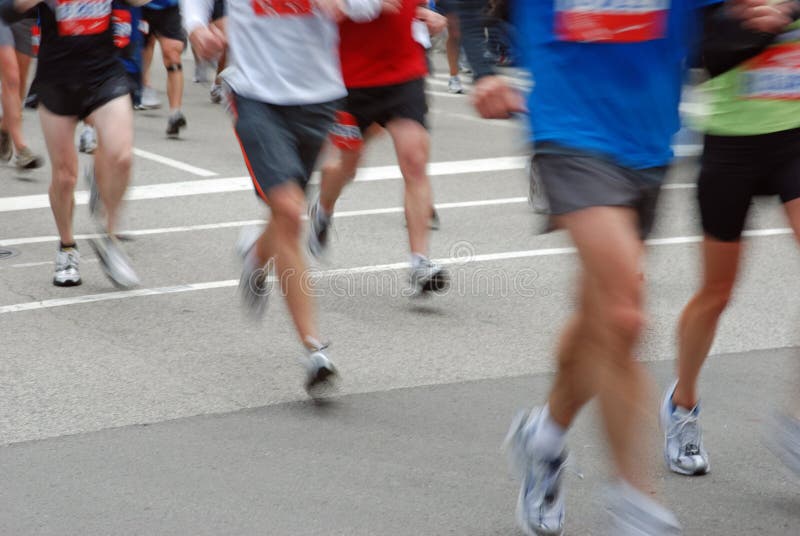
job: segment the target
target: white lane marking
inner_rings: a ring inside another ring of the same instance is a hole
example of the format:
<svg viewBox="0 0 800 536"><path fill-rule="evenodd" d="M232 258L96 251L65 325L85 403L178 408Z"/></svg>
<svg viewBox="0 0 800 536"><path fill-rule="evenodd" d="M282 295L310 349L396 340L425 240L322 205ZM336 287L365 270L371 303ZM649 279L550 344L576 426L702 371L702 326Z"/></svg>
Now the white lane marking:
<svg viewBox="0 0 800 536"><path fill-rule="evenodd" d="M136 186L129 188L126 194L126 200L143 200L169 198L195 195L214 194L253 190L250 176L238 177L207 179ZM439 162L428 164L428 176L440 176L522 169L526 167L527 157L498 157L492 158ZM0 198L0 212L5 212L49 208L49 197L45 194ZM361 182L401 179L402 175L397 165L360 168L355 180ZM76 205L84 205L88 203L88 191L76 191L75 195ZM319 174L315 173L311 182L318 182Z"/></svg>
<svg viewBox="0 0 800 536"><path fill-rule="evenodd" d="M53 261L45 261L41 262L36 262L16 264L8 266L7 268L27 268L43 266L48 265L53 265ZM91 263L98 262L98 259L94 258L86 259L81 257L80 263L82 265L87 263Z"/></svg>
<svg viewBox="0 0 800 536"><path fill-rule="evenodd" d="M202 177L211 177L219 175L214 172L197 167L166 157L140 149L134 147L133 151L134 155L171 167Z"/></svg>
<svg viewBox="0 0 800 536"><path fill-rule="evenodd" d="M120 231L120 234L131 236L141 236L210 230L261 225L266 224L265 220L245 220L205 224L135 230L128 230ZM436 209L444 210L448 209L493 206L528 202L526 197L513 197L474 201L441 203L435 205ZM352 217L404 213L404 207L390 207L385 208L345 211L337 212L336 219ZM53 235L0 240L0 247L6 247L40 243L48 243L57 241L58 237ZM101 237L97 234L75 235L76 240L83 240Z"/></svg>
<svg viewBox="0 0 800 536"><path fill-rule="evenodd" d="M239 280L230 280L178 285L146 289L140 289L53 299L0 306L0 314L5 314L106 301L119 300L148 296L154 296L233 287L238 286ZM435 260L439 263L446 265L478 263L496 261L572 254L576 252L575 247L558 247L475 255L468 258L454 257ZM355 274L359 274L401 270L409 267L407 262L365 266L321 271L316 274L322 277ZM646 245L651 246L678 245L702 242L703 236L686 236L646 240ZM786 228L777 228L748 231L743 234L749 237L760 237L792 234L793 230Z"/></svg>

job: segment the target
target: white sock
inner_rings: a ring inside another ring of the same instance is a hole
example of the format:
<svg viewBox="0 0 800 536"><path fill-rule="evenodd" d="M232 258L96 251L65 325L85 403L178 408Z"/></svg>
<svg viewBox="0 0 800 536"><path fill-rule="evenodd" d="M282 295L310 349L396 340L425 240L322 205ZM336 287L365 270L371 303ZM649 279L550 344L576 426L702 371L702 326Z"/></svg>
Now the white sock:
<svg viewBox="0 0 800 536"><path fill-rule="evenodd" d="M180 113L181 113L181 108L178 108L174 109L170 109L170 116L174 117L175 116Z"/></svg>
<svg viewBox="0 0 800 536"><path fill-rule="evenodd" d="M528 449L536 455L545 459L552 459L557 457L562 453L566 446L566 430L553 420L549 411L549 405L546 404L542 409L538 417L534 417L537 421L537 426L535 434L528 439Z"/></svg>
<svg viewBox="0 0 800 536"><path fill-rule="evenodd" d="M418 253L412 253L411 256L411 265L412 269L417 268L423 261L427 260L427 257Z"/></svg>
<svg viewBox="0 0 800 536"><path fill-rule="evenodd" d="M317 208L316 212L318 221L324 223L329 222L331 218L331 214L328 213L321 204L319 199L316 204Z"/></svg>

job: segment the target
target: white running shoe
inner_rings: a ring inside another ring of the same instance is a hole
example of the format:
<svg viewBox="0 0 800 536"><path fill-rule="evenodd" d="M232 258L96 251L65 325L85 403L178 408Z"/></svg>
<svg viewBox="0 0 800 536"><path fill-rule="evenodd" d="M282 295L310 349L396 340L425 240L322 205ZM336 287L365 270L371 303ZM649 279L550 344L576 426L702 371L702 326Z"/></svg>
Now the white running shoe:
<svg viewBox="0 0 800 536"><path fill-rule="evenodd" d="M422 295L431 292L441 292L448 288L450 280L447 271L441 266L423 257L420 262L411 268L409 278L415 295Z"/></svg>
<svg viewBox="0 0 800 536"><path fill-rule="evenodd" d="M147 86L145 86L142 91L141 106L144 109L156 109L161 107L162 103L158 96L158 94L154 88Z"/></svg>
<svg viewBox="0 0 800 536"><path fill-rule="evenodd" d="M565 510L562 482L563 473L566 468L568 455L566 449L554 459L544 459L529 448L532 438L538 431L541 411L535 410L531 412L520 412L513 420L504 444L508 452L512 467L522 482L517 505L517 521L519 526L527 536L558 536L562 534L564 526Z"/></svg>
<svg viewBox="0 0 800 536"><path fill-rule="evenodd" d="M80 254L77 248L73 248L59 249L57 253L55 264L55 271L53 281L54 286L65 287L78 286L82 283L79 271Z"/></svg>
<svg viewBox="0 0 800 536"><path fill-rule="evenodd" d="M693 476L707 474L710 470L708 455L703 444L702 430L699 423L699 416L700 408L699 404L688 413L674 406L672 402L673 394L677 385L677 380L667 390L663 399L660 412L660 422L665 439L664 450L665 460L669 469L677 474Z"/></svg>
<svg viewBox="0 0 800 536"><path fill-rule="evenodd" d="M337 370L327 355L328 344L322 344L317 341L309 339L307 342L314 348L308 350L308 354L304 362L306 373L305 389L310 396L315 399L332 394L335 390L335 386L334 382L338 374Z"/></svg>
<svg viewBox="0 0 800 536"><path fill-rule="evenodd" d="M132 266L131 261L120 246L116 238L107 234L98 239L90 239L89 243L92 247L99 260L101 267L106 275L117 288L127 289L138 286L140 281Z"/></svg>
<svg viewBox="0 0 800 536"><path fill-rule="evenodd" d="M463 94L464 90L461 82L459 76L453 76L449 78L448 87L448 91L453 94Z"/></svg>
<svg viewBox="0 0 800 536"><path fill-rule="evenodd" d="M86 125L82 131L79 140L79 152L87 154L93 154L97 147L97 141L95 132L93 127Z"/></svg>
<svg viewBox="0 0 800 536"><path fill-rule="evenodd" d="M267 308L269 295L271 291L269 278L271 270L270 262L265 266L255 260L255 244L263 232L260 228L251 227L242 229L235 249L244 262L239 284L239 291L242 303L247 313L255 320L261 320Z"/></svg>
<svg viewBox="0 0 800 536"><path fill-rule="evenodd" d="M611 517L611 528L608 536L680 536L682 532L681 526L672 512L643 493L623 481L610 488L608 511Z"/></svg>
<svg viewBox="0 0 800 536"><path fill-rule="evenodd" d="M212 103L217 104L221 103L223 98L223 89L221 84L214 83L210 90L210 99Z"/></svg>

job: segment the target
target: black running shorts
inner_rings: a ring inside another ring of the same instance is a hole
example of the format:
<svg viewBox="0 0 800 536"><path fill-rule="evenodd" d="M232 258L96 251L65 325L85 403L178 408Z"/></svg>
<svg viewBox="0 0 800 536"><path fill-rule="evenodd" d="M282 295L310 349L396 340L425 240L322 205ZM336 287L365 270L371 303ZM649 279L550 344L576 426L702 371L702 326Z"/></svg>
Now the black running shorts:
<svg viewBox="0 0 800 536"><path fill-rule="evenodd" d="M338 102L292 106L282 106L269 104L232 94L232 109L235 119L235 131L258 196L268 202L270 189L293 181L305 189L313 171L322 146L332 125Z"/></svg>
<svg viewBox="0 0 800 536"><path fill-rule="evenodd" d="M161 37L181 41L185 44L187 38L182 23L182 18L179 6L175 6L163 9L149 9L146 7L142 7L142 18L148 23L149 29L150 36Z"/></svg>
<svg viewBox="0 0 800 536"><path fill-rule="evenodd" d="M93 84L83 84L79 85L52 83L39 80L36 84L36 91L40 103L49 111L57 115L76 117L82 120L91 115L94 111L115 99L129 94L131 90L130 82L124 74L119 74Z"/></svg>
<svg viewBox="0 0 800 536"><path fill-rule="evenodd" d="M352 146L353 139L349 139L342 143L337 135L338 127L346 127L341 133L347 133L350 138L360 138L359 133L352 128L357 126L361 135L375 123L383 127L393 119L410 119L425 127L426 123L427 106L424 79L416 79L405 83L365 88L349 88L343 107L339 112L336 129L331 133L334 144L341 148L347 149Z"/></svg>
<svg viewBox="0 0 800 536"><path fill-rule="evenodd" d="M621 166L601 156L548 143L537 145L533 161L534 171L538 176L548 200L551 214L555 216L567 214L588 208L602 206L626 207L634 209L638 215L640 235L643 240L650 234L655 220L655 210L662 183L666 175L667 167L659 167L639 170Z"/></svg>
<svg viewBox="0 0 800 536"><path fill-rule="evenodd" d="M700 206L704 232L710 237L722 241L738 241L745 226L748 211L753 197L757 195L777 195L784 203L800 198L800 128L775 133L750 136L724 136L706 135L697 193Z"/></svg>

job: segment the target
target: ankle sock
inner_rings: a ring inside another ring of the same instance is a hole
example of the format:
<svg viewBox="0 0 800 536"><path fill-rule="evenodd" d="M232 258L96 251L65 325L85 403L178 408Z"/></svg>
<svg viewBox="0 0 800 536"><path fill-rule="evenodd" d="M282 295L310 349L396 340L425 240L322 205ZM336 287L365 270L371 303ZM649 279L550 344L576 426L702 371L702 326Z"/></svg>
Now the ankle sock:
<svg viewBox="0 0 800 536"><path fill-rule="evenodd" d="M538 417L534 417L537 421L537 425L535 433L528 439L528 448L533 452L546 459L556 458L562 453L566 446L566 430L553 420L549 411L549 405L545 405L542 409Z"/></svg>

